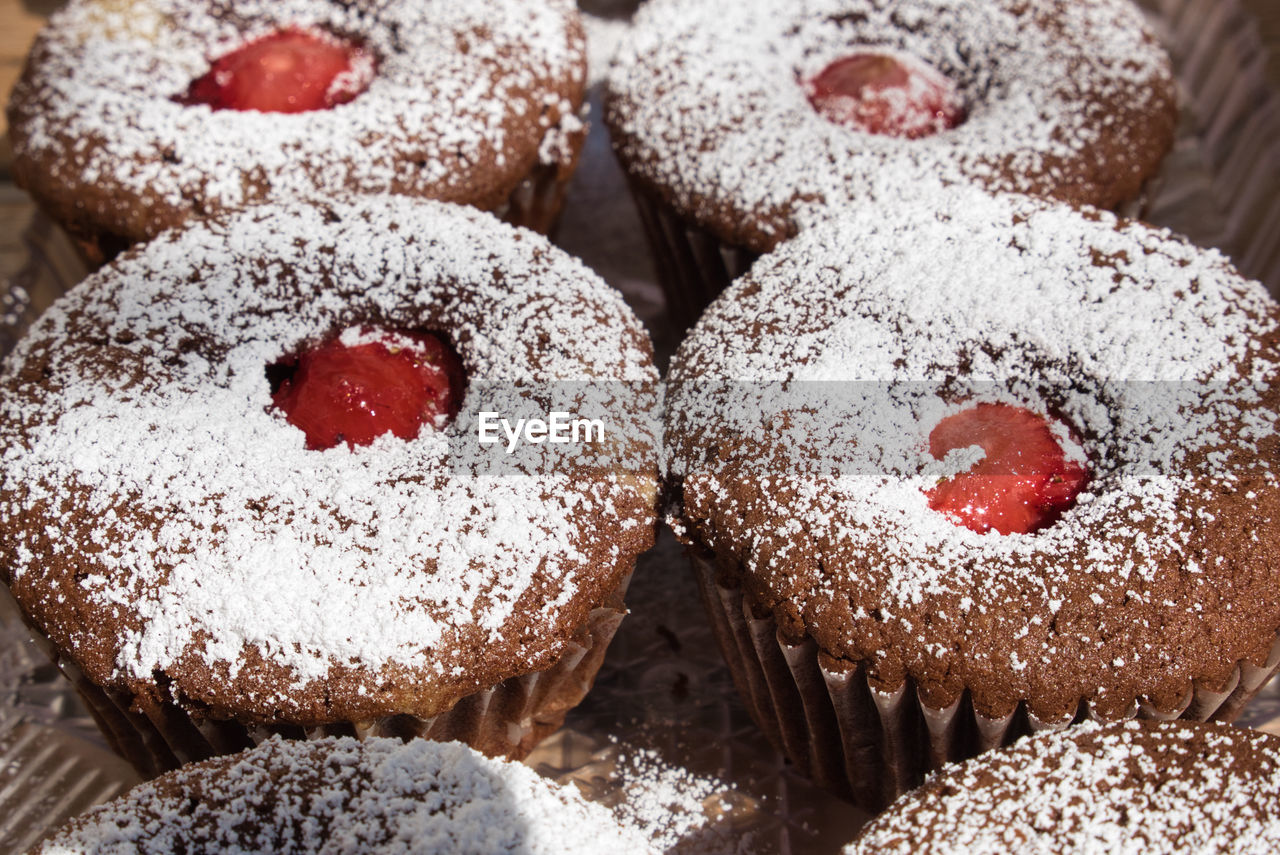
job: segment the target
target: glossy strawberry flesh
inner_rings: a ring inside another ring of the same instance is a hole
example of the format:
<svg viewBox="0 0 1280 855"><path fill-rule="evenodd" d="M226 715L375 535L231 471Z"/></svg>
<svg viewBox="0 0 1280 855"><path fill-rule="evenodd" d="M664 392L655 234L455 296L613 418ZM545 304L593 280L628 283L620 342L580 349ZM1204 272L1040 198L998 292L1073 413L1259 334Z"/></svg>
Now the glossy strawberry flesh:
<svg viewBox="0 0 1280 855"><path fill-rule="evenodd" d="M326 109L352 100L366 88L373 71L372 57L363 49L323 32L292 28L278 31L250 42L214 61L210 70L192 83L187 92L176 100L187 105L204 104L216 110L232 110L289 113Z"/></svg>
<svg viewBox="0 0 1280 855"><path fill-rule="evenodd" d="M953 522L978 532L1029 533L1051 525L1070 507L1089 477L1084 464L1067 458L1047 419L1027 409L1004 404L984 403L943 419L930 433L930 453L940 461L952 450L980 446L986 455L969 470L946 480L927 493L930 507L947 515Z"/></svg>
<svg viewBox="0 0 1280 855"><path fill-rule="evenodd" d="M807 82L805 86L810 102L818 112L830 121L863 132L916 139L956 127L966 118L963 104L953 84L944 76L923 63L905 62L891 55L876 53L857 53L837 60Z"/></svg>
<svg viewBox="0 0 1280 855"><path fill-rule="evenodd" d="M458 412L465 383L462 367L455 353L437 336L426 332L365 337L350 346L335 338L300 355L292 372L273 394L273 401L290 423L304 431L308 449L328 449L345 441L349 446L366 445L387 432L406 440L416 437L424 425L437 428Z"/></svg>

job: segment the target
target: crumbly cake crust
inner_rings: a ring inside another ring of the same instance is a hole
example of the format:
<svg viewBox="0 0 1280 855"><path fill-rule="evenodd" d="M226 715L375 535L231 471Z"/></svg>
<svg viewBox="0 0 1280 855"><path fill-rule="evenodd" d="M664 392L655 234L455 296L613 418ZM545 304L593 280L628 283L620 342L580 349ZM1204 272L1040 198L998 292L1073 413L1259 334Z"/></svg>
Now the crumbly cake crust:
<svg viewBox="0 0 1280 855"><path fill-rule="evenodd" d="M927 202L862 207L802 235L763 259L710 309L680 349L668 377L666 455L674 496L670 519L680 536L717 563L724 583L741 586L756 613L771 613L785 639L814 638L831 670L866 665L873 685L891 693L911 679L929 708L945 709L967 691L980 714L1002 719L1024 701L1042 722L1070 719L1084 701L1100 717L1131 715L1139 702L1169 714L1189 703L1193 685L1219 692L1242 661L1263 665L1280 631L1280 605L1273 595L1280 570L1280 308L1218 255L1146 226L1027 199L940 188ZM973 465L964 452L936 462L928 453L928 433L942 418L975 400L1002 400L1062 418L1080 436L1092 478L1075 505L1055 524L1034 534L977 534L930 509L925 493L940 478Z"/></svg>
<svg viewBox="0 0 1280 855"><path fill-rule="evenodd" d="M302 0L79 0L53 16L36 41L8 108L16 180L75 235L93 239L105 235L124 246L195 217L210 216L251 203L331 196L339 192L396 193L499 209L542 159L571 164L577 148L563 144L577 131L585 87L585 39L578 13L571 0L497 0L481 3ZM377 58L377 70L367 89L349 104L297 114L244 112L178 104L172 99L208 69L209 60L280 26L315 26L361 41Z"/></svg>
<svg viewBox="0 0 1280 855"><path fill-rule="evenodd" d="M193 764L145 784L75 820L35 851L41 855L142 855L179 852L196 855L230 852L317 853L356 855L455 853L459 855L595 853L656 853L639 830L622 825L604 807L585 801L572 786L558 786L519 764L490 759L456 742L326 739L307 743L274 739L244 753Z"/></svg>
<svg viewBox="0 0 1280 855"><path fill-rule="evenodd" d="M14 595L35 624L97 684L220 718L308 725L401 713L427 717L500 680L544 668L624 580L654 536L658 434L649 405L657 379L648 337L620 297L588 270L541 238L469 209L386 196L307 206L264 206L164 235L87 279L40 319L0 372L0 564ZM386 435L364 448L307 451L302 434L273 409L267 367L332 333L363 325L440 331L452 340L468 374L468 393L455 423L405 442ZM612 443L593 456L552 460L494 457L475 442L477 403L535 401L558 393L571 406L584 386L613 391Z"/></svg>
<svg viewBox="0 0 1280 855"><path fill-rule="evenodd" d="M1170 61L1129 0L997 0L978 4L967 0L806 0L779 5L768 1L652 0L642 8L610 76L606 115L620 160L637 185L725 243L763 252L820 217L827 206L893 197L932 177L1112 208L1135 197L1171 146L1176 122L1176 97ZM808 103L802 83L853 46L903 52L925 61L955 81L968 107L968 119L956 129L914 141L857 132L827 121Z"/></svg>
<svg viewBox="0 0 1280 855"><path fill-rule="evenodd" d="M1280 846L1280 739L1264 733L1220 725L1135 721L1102 726L1087 725L1064 732L1028 738L1007 749L945 769L869 825L844 854L992 855L1009 852L1064 853L1104 852L1115 853L1271 853Z"/></svg>

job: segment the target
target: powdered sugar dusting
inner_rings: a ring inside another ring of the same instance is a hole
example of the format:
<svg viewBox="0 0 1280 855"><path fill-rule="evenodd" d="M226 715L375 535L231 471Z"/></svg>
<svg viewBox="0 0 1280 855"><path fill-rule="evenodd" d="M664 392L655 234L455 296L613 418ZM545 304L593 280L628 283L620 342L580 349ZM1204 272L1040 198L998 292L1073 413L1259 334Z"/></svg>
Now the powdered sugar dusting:
<svg viewBox="0 0 1280 855"><path fill-rule="evenodd" d="M170 0L120 5L82 0L55 15L34 48L33 75L17 86L12 107L18 159L49 158L67 185L100 187L108 198L144 199L155 211L133 214L149 221L149 233L174 221L173 212L208 214L254 201L326 196L343 191L408 193L453 201L481 202L505 186L507 194L534 164L545 134L578 117L568 98L585 84L585 45L576 11L569 0L399 3L355 4L315 0L247 0L218 4ZM173 100L219 56L283 26L329 31L355 40L377 58L367 89L349 104L297 114L258 113L180 105Z"/></svg>
<svg viewBox="0 0 1280 855"><path fill-rule="evenodd" d="M926 202L865 207L844 213L765 257L705 315L674 361L668 395L667 462L683 493L672 520L686 536L745 562L754 595L788 615L796 613L832 654L881 663L894 686L902 672L956 674L968 667L1024 698L1040 682L1096 699L1123 685L1122 707L1160 671L1176 686L1190 686L1192 658L1226 668L1272 644L1280 613L1261 592L1274 583L1274 566L1248 564L1249 538L1279 533L1272 513L1280 485L1276 443L1279 312L1259 285L1242 280L1220 256L1140 225L1024 199L937 189ZM929 509L925 492L963 460L934 461L927 449L932 427L976 400L1000 401L1061 417L1078 431L1085 447L1066 450L1087 460L1093 479L1061 521L1033 535L977 534ZM1237 634L1229 641L1205 625L1225 609ZM1079 659L1085 653L1119 665L1100 673ZM1222 524L1237 514L1250 514L1245 530ZM1063 678L1064 659L1075 657L1077 674ZM1248 503L1239 497L1245 484L1256 493ZM1215 603L1211 619L1195 604ZM1031 663L1011 675L1009 662Z"/></svg>
<svg viewBox="0 0 1280 855"><path fill-rule="evenodd" d="M630 21L626 19L611 19L588 14L584 16L584 27L587 34L588 56L588 78L591 86L603 83L620 45L630 30Z"/></svg>
<svg viewBox="0 0 1280 855"><path fill-rule="evenodd" d="M1130 722L1106 727L1089 724L1064 732L1028 739L1007 750L943 770L921 790L904 797L845 850L846 855L885 853L992 855L1009 852L1208 853L1271 853L1280 845L1280 796L1275 781L1280 769L1280 739L1219 724L1198 727Z"/></svg>
<svg viewBox="0 0 1280 855"><path fill-rule="evenodd" d="M187 768L137 788L122 798L95 809L38 851L46 855L71 855L75 853L170 853L181 840L185 852L372 853L456 853L460 855L594 853L654 853L658 851L639 831L616 822L605 808L584 801L572 787L558 787L523 766L488 758L458 743L342 738L308 743L271 740L243 754Z"/></svg>
<svg viewBox="0 0 1280 855"><path fill-rule="evenodd" d="M761 221L764 234L744 232L722 237L762 251L793 230L822 219L825 205L903 193L921 179L982 183L991 189L1071 195L1072 200L1100 203L1111 192L1106 181L1134 182L1136 165L1126 164L1102 179L1101 135L1117 135L1122 148L1151 144L1156 125L1173 125L1166 114L1148 126L1149 116L1170 110L1172 79L1168 58L1146 31L1139 12L1126 0L970 2L966 0L807 0L779 6L766 0L728 4L699 0L654 0L643 7L610 75L609 118L621 159L687 216L720 233L726 220ZM968 111L967 120L953 130L911 141L861 132L826 120L809 104L803 84L832 62L859 48L916 57L953 81ZM1100 181L1095 199L1084 188Z"/></svg>
<svg viewBox="0 0 1280 855"><path fill-rule="evenodd" d="M686 769L666 763L656 751L624 746L619 757L619 776L624 788L623 798L614 808L614 813L624 825L640 829L663 851L675 851L681 840L712 825L708 813L715 799L728 793L730 788L724 782L696 775Z"/></svg>
<svg viewBox="0 0 1280 855"><path fill-rule="evenodd" d="M363 325L440 330L453 340L474 390L497 384L600 380L653 383L657 377L642 328L613 291L543 239L466 210L388 196L319 209L271 206L161 237L75 289L42 318L6 364L0 440L4 460L0 513L16 591L72 590L129 627L122 637L105 639L114 655L111 679L146 682L183 660L234 678L254 650L290 676L256 703L287 711L297 690L341 667L357 669L360 696L385 686L378 669L405 665L445 686L462 686L495 655L526 666L547 660L574 630L584 605L644 542L657 484L645 467L589 475L577 469L492 470L466 452L466 425L424 431L411 442L384 435L368 447L308 451L302 435L273 408L266 367L337 331ZM646 415L636 412L632 423L610 425L653 459L655 440ZM40 364L46 354L57 354L47 392L14 380L26 365ZM70 647L101 645L97 625L75 626ZM82 555L74 580L53 555ZM34 513L50 528L23 523Z"/></svg>

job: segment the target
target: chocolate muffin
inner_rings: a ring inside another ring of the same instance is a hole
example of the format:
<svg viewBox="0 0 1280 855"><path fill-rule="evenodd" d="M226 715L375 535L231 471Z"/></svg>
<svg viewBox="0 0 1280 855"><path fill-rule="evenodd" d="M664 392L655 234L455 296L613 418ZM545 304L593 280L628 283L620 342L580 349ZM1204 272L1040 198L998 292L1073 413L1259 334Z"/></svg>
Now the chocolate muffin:
<svg viewBox="0 0 1280 855"><path fill-rule="evenodd" d="M272 740L240 754L216 758L173 771L75 819L33 852L45 855L80 853L219 855L228 852L384 854L399 853L490 855L494 853L652 853L658 851L636 830L621 825L604 807L586 802L572 787L560 787L519 764L489 759L460 744L412 740L328 738L309 743Z"/></svg>
<svg viewBox="0 0 1280 855"><path fill-rule="evenodd" d="M1129 0L999 0L979 4L961 0L807 0L781 6L767 1L654 0L644 6L609 78L606 114L617 154L630 179L676 323L687 329L706 305L756 258L799 230L825 218L828 207L894 198L933 178L1111 208L1135 198L1173 143L1177 99L1169 60Z"/></svg>
<svg viewBox="0 0 1280 855"><path fill-rule="evenodd" d="M339 192L394 193L473 205L497 213L515 224L546 231L553 222L584 139L585 41L578 12L571 0L503 1L479 4L251 0L78 0L54 15L36 41L8 108L16 181L81 244L89 261L99 264L123 248L187 221L251 204L330 196Z"/></svg>
<svg viewBox="0 0 1280 855"><path fill-rule="evenodd" d="M624 611L621 598L637 556L653 542L657 496L656 373L647 334L614 290L542 238L470 209L387 195L314 206L264 206L168 232L103 268L55 304L33 327L0 372L0 570L20 606L100 719L109 740L145 774L247 746L270 734L424 735L465 741L491 755L522 756L586 694ZM575 444L487 442L484 419L550 411L600 419L605 430Z"/></svg>
<svg viewBox="0 0 1280 855"><path fill-rule="evenodd" d="M764 258L709 309L675 357L668 380L666 450L673 491L670 522L690 547L715 631L749 709L770 738L817 780L875 810L919 782L927 771L1030 732L1092 718L1231 719L1280 664L1280 603L1273 595L1280 570L1280 310L1257 283L1245 281L1222 256L1143 225L1034 200L952 188L918 204L868 205L803 234Z"/></svg>
<svg viewBox="0 0 1280 855"><path fill-rule="evenodd" d="M1280 739L1264 733L1218 725L1134 721L1103 726L1091 725L1023 740L1012 747L944 770L866 827L844 855L907 853L928 855L1018 852L1063 853L1113 852L1216 853L1274 852L1280 845L1280 791L1275 783L1280 772Z"/></svg>

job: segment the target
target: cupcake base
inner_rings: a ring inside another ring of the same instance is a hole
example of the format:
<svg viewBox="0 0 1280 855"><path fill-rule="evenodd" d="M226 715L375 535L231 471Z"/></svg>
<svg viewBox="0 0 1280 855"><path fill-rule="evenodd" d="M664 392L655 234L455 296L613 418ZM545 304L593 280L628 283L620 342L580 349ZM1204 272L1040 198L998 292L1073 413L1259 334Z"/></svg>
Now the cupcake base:
<svg viewBox="0 0 1280 855"><path fill-rule="evenodd" d="M499 207L492 212L509 224L530 229L545 235L551 233L557 221L587 136L587 128L584 122L579 130L563 131L557 129L562 143L560 161L553 163L538 163ZM128 238L75 222L60 222L89 273L114 259L133 244ZM59 222L50 209L49 218Z"/></svg>
<svg viewBox="0 0 1280 855"><path fill-rule="evenodd" d="M316 739L331 736L426 738L438 741L458 740L490 756L521 760L543 739L562 726L567 713L587 695L602 664L609 644L627 612L622 600L631 576L629 572L619 588L589 615L586 625L566 644L560 657L547 669L514 677L458 701L453 707L428 718L399 713L367 721L341 721L310 728L286 724L247 725L237 721L203 718L174 703L148 703L128 692L100 687L88 679L74 663L59 654L37 634L51 659L70 680L112 748L147 779L194 761L247 749L275 735L300 739Z"/></svg>
<svg viewBox="0 0 1280 855"><path fill-rule="evenodd" d="M1035 732L1061 729L1085 719L1101 720L1086 701L1074 714L1057 721L1041 721L1021 701L1010 715L995 720L976 711L967 692L945 709L931 708L921 700L911 680L890 694L871 685L864 663L846 669L820 652L812 637L797 644L783 639L772 616L756 617L740 590L719 584L714 564L691 554L700 592L715 635L749 714L773 744L813 781L873 813L883 809L896 797L922 783L926 775L945 764L963 760ZM1126 718L1231 721L1280 668L1280 642L1277 638L1263 667L1242 661L1220 692L1195 687L1174 711L1159 710L1143 702L1135 703Z"/></svg>

